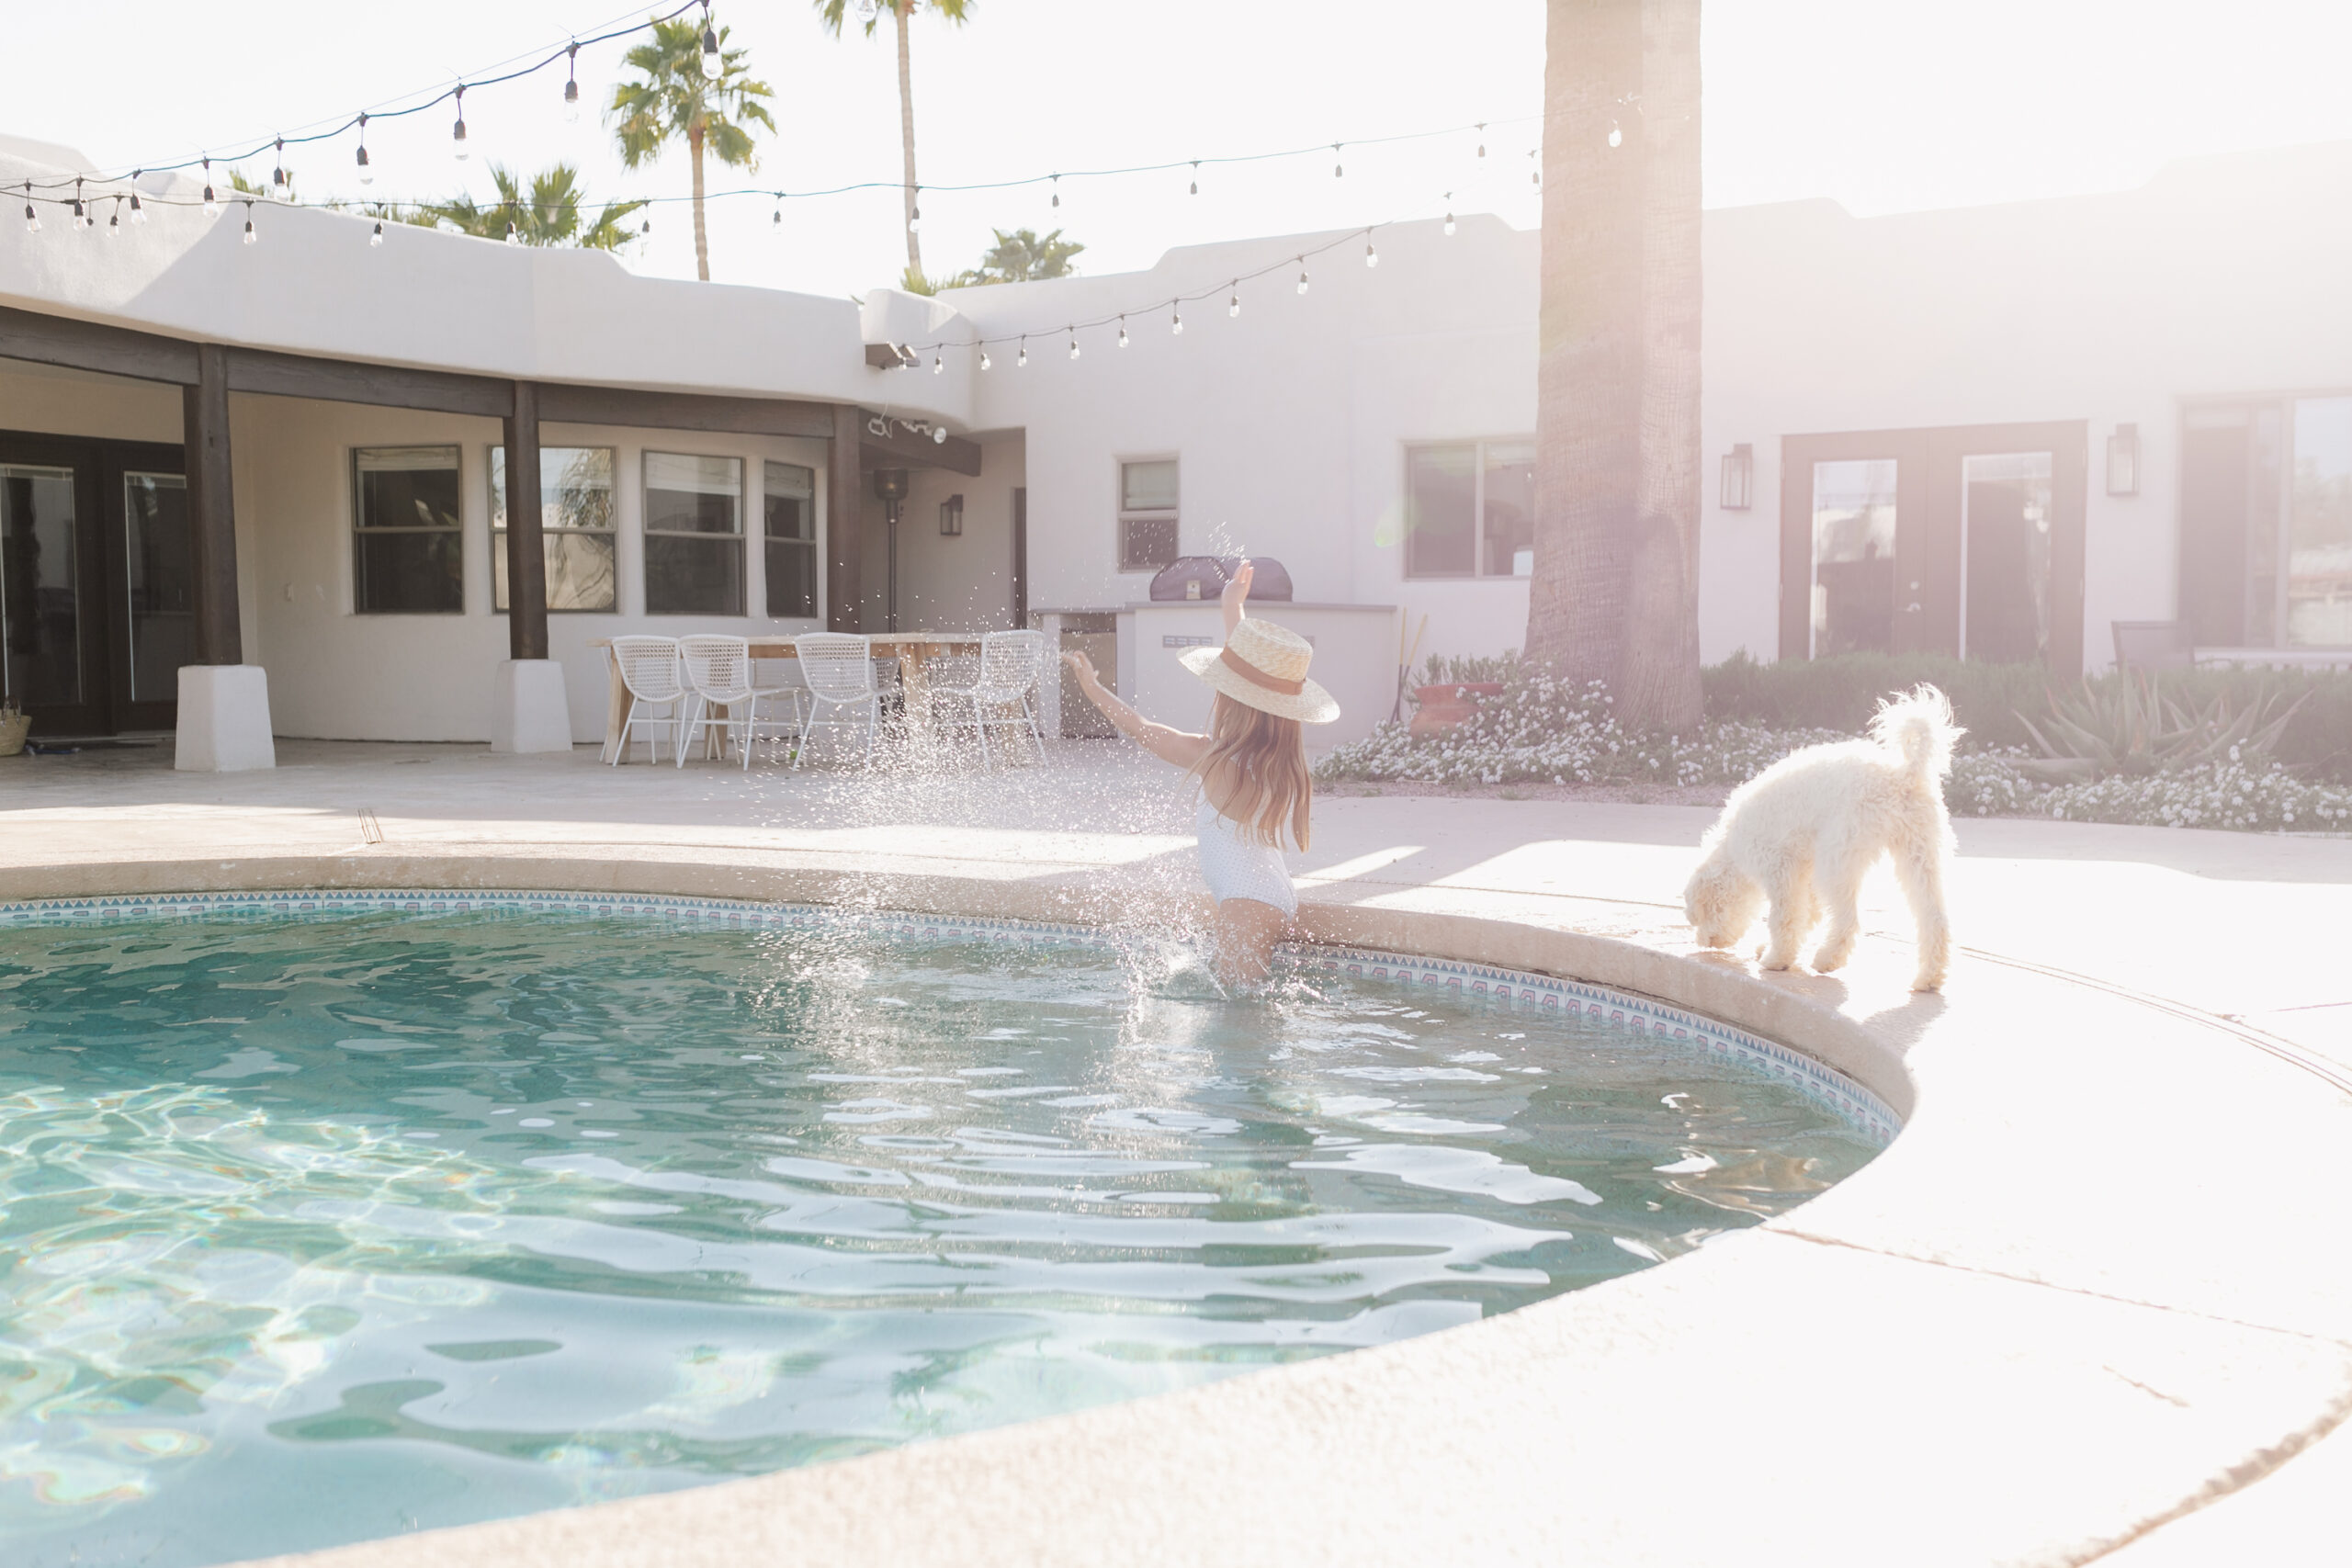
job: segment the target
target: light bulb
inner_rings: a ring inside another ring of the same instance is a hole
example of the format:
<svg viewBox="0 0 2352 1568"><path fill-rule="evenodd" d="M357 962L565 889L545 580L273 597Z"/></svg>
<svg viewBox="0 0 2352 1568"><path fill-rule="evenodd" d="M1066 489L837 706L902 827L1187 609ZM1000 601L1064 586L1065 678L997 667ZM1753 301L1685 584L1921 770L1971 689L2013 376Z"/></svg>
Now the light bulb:
<svg viewBox="0 0 2352 1568"><path fill-rule="evenodd" d="M358 180L363 186L372 184L375 176L368 150L363 143L356 150L356 160Z"/></svg>
<svg viewBox="0 0 2352 1568"><path fill-rule="evenodd" d="M118 197L113 210L110 214L107 229L107 238L112 239L119 237L120 229L121 199Z"/></svg>
<svg viewBox="0 0 2352 1568"><path fill-rule="evenodd" d="M515 223L511 219L506 231L504 243L509 245L517 245L521 244L521 239Z"/></svg>
<svg viewBox="0 0 2352 1568"><path fill-rule="evenodd" d="M1487 156L1487 149L1483 138L1483 132L1486 127L1484 122L1479 122L1476 128L1481 134L1481 139L1476 149L1476 156L1483 159Z"/></svg>
<svg viewBox="0 0 2352 1568"><path fill-rule="evenodd" d="M992 367L992 360L984 348L979 353L978 368L985 372Z"/></svg>
<svg viewBox="0 0 2352 1568"><path fill-rule="evenodd" d="M1058 191L1058 174L1050 176L1053 183L1053 191L1051 205L1054 209L1058 209L1062 203Z"/></svg>
<svg viewBox="0 0 2352 1568"><path fill-rule="evenodd" d="M371 249L380 247L384 241L384 226L380 220L375 222L369 242Z"/></svg>
<svg viewBox="0 0 2352 1568"><path fill-rule="evenodd" d="M1443 233L1451 238L1456 231L1456 221L1453 213L1449 210L1446 214L1443 222Z"/></svg>
<svg viewBox="0 0 2352 1568"><path fill-rule="evenodd" d="M1377 266L1378 261L1376 251L1373 243L1368 241L1366 249L1365 265L1368 268L1374 268Z"/></svg>
<svg viewBox="0 0 2352 1568"><path fill-rule="evenodd" d="M208 155L201 160L206 177L203 192L202 210L207 217L217 216L220 210L214 188L209 179L209 160Z"/></svg>
<svg viewBox="0 0 2352 1568"><path fill-rule="evenodd" d="M252 203L249 199L246 203L247 213L243 234L243 243L247 245L252 245L257 243L257 234L252 216Z"/></svg>
<svg viewBox="0 0 2352 1568"><path fill-rule="evenodd" d="M1618 123L1612 120L1607 138L1608 145L1612 148L1621 147L1623 141L1623 131Z"/></svg>
<svg viewBox="0 0 2352 1568"><path fill-rule="evenodd" d="M922 223L922 217L919 206L911 208L907 223L909 232L919 232Z"/></svg>
<svg viewBox="0 0 2352 1568"><path fill-rule="evenodd" d="M1171 335L1182 335L1184 330L1184 326L1181 314L1171 309Z"/></svg>
<svg viewBox="0 0 2352 1568"><path fill-rule="evenodd" d="M465 161L469 158L468 131L463 114L463 95L466 87L460 84L455 90L457 115L452 132L453 151L456 161Z"/></svg>
<svg viewBox="0 0 2352 1568"><path fill-rule="evenodd" d="M1193 161L1192 164L1193 175L1190 186L1189 194L1195 197L1198 195L1198 183L1197 178L1199 164L1199 161Z"/></svg>
<svg viewBox="0 0 2352 1568"><path fill-rule="evenodd" d="M936 354L933 367L934 375L944 374L944 359Z"/></svg>
<svg viewBox="0 0 2352 1568"><path fill-rule="evenodd" d="M1129 338L1125 323L1124 315L1120 319L1117 346L1123 350L1129 345Z"/></svg>
<svg viewBox="0 0 2352 1568"><path fill-rule="evenodd" d="M1077 360L1080 355L1080 346L1077 343L1073 333L1069 340L1068 352L1068 357L1071 360Z"/></svg>
<svg viewBox="0 0 2352 1568"><path fill-rule="evenodd" d="M26 225L28 232L38 233L41 229L41 223L32 202L28 198L25 208ZM27 190L29 194L29 183Z"/></svg>
<svg viewBox="0 0 2352 1568"><path fill-rule="evenodd" d="M947 433L943 425L933 425L932 432L932 437L933 444L943 446L947 438Z"/></svg>
<svg viewBox="0 0 2352 1568"><path fill-rule="evenodd" d="M573 41L568 51L568 76L563 94L563 117L567 123L577 124L580 113L580 96L576 75L576 60L579 45Z"/></svg>
<svg viewBox="0 0 2352 1568"><path fill-rule="evenodd" d="M1343 165L1335 159L1340 152L1342 144L1333 143L1333 149L1335 155L1334 178L1343 177Z"/></svg>
<svg viewBox="0 0 2352 1568"><path fill-rule="evenodd" d="M1016 361L1016 367L1025 367L1027 357L1024 337L1021 343Z"/></svg>
<svg viewBox="0 0 2352 1568"><path fill-rule="evenodd" d="M288 182L288 175L283 164L283 137L275 141L275 165L273 169L272 182L274 194L283 197Z"/></svg>
<svg viewBox="0 0 2352 1568"><path fill-rule="evenodd" d="M1230 295L1228 302L1228 318L1238 318L1241 311L1241 304L1238 296L1238 284L1234 292Z"/></svg>
<svg viewBox="0 0 2352 1568"><path fill-rule="evenodd" d="M142 226L148 221L147 214L141 204L140 195L135 191L130 196L130 221L134 226Z"/></svg>
<svg viewBox="0 0 2352 1568"><path fill-rule="evenodd" d="M781 199L780 195L772 218L772 233L780 234L782 220Z"/></svg>
<svg viewBox="0 0 2352 1568"><path fill-rule="evenodd" d="M1303 266L1297 281L1295 289L1296 293L1303 296L1308 292L1309 285L1308 272Z"/></svg>
<svg viewBox="0 0 2352 1568"><path fill-rule="evenodd" d="M702 68L705 74L716 82L724 70L719 38L711 20L709 0L704 0L705 22L701 39Z"/></svg>

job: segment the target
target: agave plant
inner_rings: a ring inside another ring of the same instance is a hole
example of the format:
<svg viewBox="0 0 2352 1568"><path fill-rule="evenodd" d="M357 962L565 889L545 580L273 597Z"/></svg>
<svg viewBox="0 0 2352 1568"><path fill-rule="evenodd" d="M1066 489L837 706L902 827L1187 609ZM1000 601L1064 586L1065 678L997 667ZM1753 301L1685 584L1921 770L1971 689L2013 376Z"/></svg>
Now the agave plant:
<svg viewBox="0 0 2352 1568"><path fill-rule="evenodd" d="M2220 761L2253 761L2268 755L2308 694L2283 706L2283 692L2265 692L2234 712L2225 693L2199 707L2164 690L2149 671L2125 671L2114 680L2096 684L2086 680L2075 694L2050 696L2050 713L2038 723L2020 713L2016 716L2045 755L2020 764L2027 772L2055 780L2081 780L2117 774L2141 775L2193 768Z"/></svg>

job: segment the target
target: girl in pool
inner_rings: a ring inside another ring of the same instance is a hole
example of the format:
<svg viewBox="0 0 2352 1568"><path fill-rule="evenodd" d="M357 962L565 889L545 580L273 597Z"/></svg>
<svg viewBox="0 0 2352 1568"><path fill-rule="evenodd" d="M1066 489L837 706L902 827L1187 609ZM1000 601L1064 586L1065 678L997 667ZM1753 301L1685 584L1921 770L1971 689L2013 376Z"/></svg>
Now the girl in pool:
<svg viewBox="0 0 2352 1568"><path fill-rule="evenodd" d="M1227 639L1223 649L1188 649L1179 660L1215 691L1208 735L1191 734L1149 722L1104 687L1084 653L1063 656L1082 690L1122 734L1197 779L1202 798L1194 815L1202 871L1217 906L1215 942L1218 968L1229 979L1252 983L1266 977L1272 951L1296 913L1296 894L1282 856L1284 850L1308 847L1311 785L1301 726L1336 720L1339 705L1325 689L1305 678L1314 650L1303 637L1269 622L1247 618L1244 607L1254 569L1244 559L1221 595Z"/></svg>

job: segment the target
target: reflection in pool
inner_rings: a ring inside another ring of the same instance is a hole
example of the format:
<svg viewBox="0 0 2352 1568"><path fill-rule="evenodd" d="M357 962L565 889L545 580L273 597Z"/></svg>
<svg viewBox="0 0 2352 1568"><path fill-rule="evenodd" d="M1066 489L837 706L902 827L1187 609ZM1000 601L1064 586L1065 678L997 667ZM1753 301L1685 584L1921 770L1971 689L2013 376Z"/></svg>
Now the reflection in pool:
<svg viewBox="0 0 2352 1568"><path fill-rule="evenodd" d="M1457 1325L1665 1259L1796 1203L1868 1160L1878 1143L1758 1067L1616 1028L1322 976L1236 1000L1160 950L883 940L850 919L786 930L480 913L199 919L0 933L0 1546L7 1562L204 1564L758 1472L1163 1390Z"/></svg>

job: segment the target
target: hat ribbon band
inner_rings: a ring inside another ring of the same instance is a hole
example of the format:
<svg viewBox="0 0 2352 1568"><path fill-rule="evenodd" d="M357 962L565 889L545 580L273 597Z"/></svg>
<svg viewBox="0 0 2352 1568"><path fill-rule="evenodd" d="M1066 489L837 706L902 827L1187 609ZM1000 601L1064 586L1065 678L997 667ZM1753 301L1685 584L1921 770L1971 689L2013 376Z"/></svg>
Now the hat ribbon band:
<svg viewBox="0 0 2352 1568"><path fill-rule="evenodd" d="M1286 695L1298 695L1305 690L1304 680L1286 680L1268 674L1236 655L1229 644L1220 650L1221 661L1246 680L1261 687Z"/></svg>

